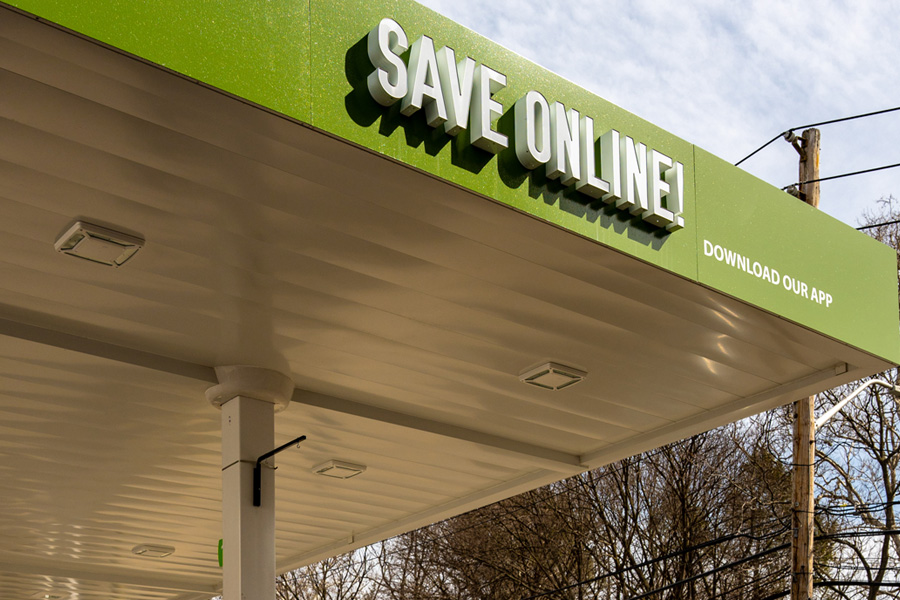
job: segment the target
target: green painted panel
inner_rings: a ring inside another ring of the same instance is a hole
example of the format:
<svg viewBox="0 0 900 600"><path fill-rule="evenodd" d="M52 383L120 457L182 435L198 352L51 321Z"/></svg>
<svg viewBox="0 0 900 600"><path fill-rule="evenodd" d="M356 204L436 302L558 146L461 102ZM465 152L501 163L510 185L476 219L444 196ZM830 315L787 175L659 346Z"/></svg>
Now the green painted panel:
<svg viewBox="0 0 900 600"><path fill-rule="evenodd" d="M407 0L19 0L5 0L9 4L356 143L515 208L895 362L899 360L896 265L893 251L722 161L425 8ZM531 172L520 165L513 149L513 104L531 89L595 120L595 137L612 128L684 164L684 229L668 233L614 207L594 201L545 176L543 166ZM471 145L466 131L454 137L427 125L423 112L401 116L398 104L385 109L369 95L365 81L373 69L366 52L366 34L387 16L402 25L411 43L427 34L438 48L450 46L459 60L465 55L507 76L507 86L494 96L504 107L496 129L510 137L510 147L495 156Z"/></svg>
<svg viewBox="0 0 900 600"><path fill-rule="evenodd" d="M308 91L309 49L308 0L247 1L237 0L5 0L8 4L231 93L307 122L311 103Z"/></svg>
<svg viewBox="0 0 900 600"><path fill-rule="evenodd" d="M896 254L892 249L698 148L695 155L697 190L698 272L701 283L890 360L900 362L900 344L897 301Z"/></svg>
<svg viewBox="0 0 900 600"><path fill-rule="evenodd" d="M316 93L311 124L550 222L687 277L696 277L692 150L691 145L443 17L413 2L345 0L340 11L328 0L311 0L311 84ZM454 138L427 125L423 110L408 117L400 114L398 103L388 109L376 103L369 94L364 80L373 69L366 51L366 34L387 16L402 25L411 44L424 34L433 39L436 50L446 45L454 49L458 61L467 56L507 76L507 86L495 95L505 110L496 128L513 139L512 104L530 90L540 91L550 104L557 101L595 119L595 138L612 127L685 165L685 229L669 234L603 202L589 205L590 199L545 176L543 166L531 172L520 165L512 145L495 156L471 145L466 131Z"/></svg>

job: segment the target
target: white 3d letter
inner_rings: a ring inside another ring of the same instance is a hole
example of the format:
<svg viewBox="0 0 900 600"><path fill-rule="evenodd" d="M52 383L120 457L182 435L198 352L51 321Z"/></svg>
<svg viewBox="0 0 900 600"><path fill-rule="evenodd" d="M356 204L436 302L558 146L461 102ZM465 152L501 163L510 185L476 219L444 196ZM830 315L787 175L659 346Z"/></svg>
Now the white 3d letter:
<svg viewBox="0 0 900 600"><path fill-rule="evenodd" d="M620 149L620 135L617 130L611 129L602 135L600 139L601 147L601 177L610 184L610 188L609 192L603 195L602 200L609 204L618 202L622 196L621 186L622 176L620 165L621 160Z"/></svg>
<svg viewBox="0 0 900 600"><path fill-rule="evenodd" d="M649 169L648 179L649 183L649 208L642 213L643 220L659 227L665 227L674 222L674 215L663 203L663 199L670 194L670 185L663 178L663 169L668 170L674 165L671 158L655 150L651 149L648 153Z"/></svg>
<svg viewBox="0 0 900 600"><path fill-rule="evenodd" d="M408 91L401 105L401 114L408 116L412 115L424 106L426 110L426 122L432 127L437 127L446 121L447 117L435 53L433 40L426 36L421 36L413 45L410 54Z"/></svg>
<svg viewBox="0 0 900 600"><path fill-rule="evenodd" d="M547 166L547 177L553 179L559 178L564 185L569 185L580 178L579 138L580 118L578 111L571 109L567 111L562 103L555 102L550 112L551 159Z"/></svg>
<svg viewBox="0 0 900 600"><path fill-rule="evenodd" d="M527 169L534 169L550 160L551 154L551 146L549 110L549 106L543 95L536 91L529 91L517 101L514 107L515 133L515 145L516 153L520 163Z"/></svg>
<svg viewBox="0 0 900 600"><path fill-rule="evenodd" d="M576 190L597 200L610 192L610 183L596 176L596 168L595 147L593 121L590 117L584 116L581 121L580 144L581 175L576 184Z"/></svg>
<svg viewBox="0 0 900 600"><path fill-rule="evenodd" d="M506 76L484 65L478 65L475 70L473 96L471 104L471 143L476 146L491 153L495 154L508 147L508 140L506 136L493 130L491 126L494 115L498 117L502 114L503 106L491 97L506 86Z"/></svg>
<svg viewBox="0 0 900 600"><path fill-rule="evenodd" d="M685 225L685 221L682 215L684 208L684 169L683 164L679 162L675 162L673 167L667 170L664 175L665 180L670 189L666 197L666 205L668 209L674 216L674 221L666 226L666 230L671 232L683 229Z"/></svg>
<svg viewBox="0 0 900 600"><path fill-rule="evenodd" d="M634 214L641 214L648 209L647 192L647 149L643 143L637 143L630 137L626 136L620 141L621 155L621 165L623 185L623 191L621 199L616 202L616 207L630 212Z"/></svg>
<svg viewBox="0 0 900 600"><path fill-rule="evenodd" d="M407 92L407 76L406 67L400 55L408 49L408 39L402 27L395 21L384 17L377 26L370 31L367 37L368 56L375 69L367 78L367 86L373 99L383 106L390 106L400 99L405 97Z"/></svg>
<svg viewBox="0 0 900 600"><path fill-rule="evenodd" d="M444 125L445 132L455 136L461 131L467 128L473 85L475 62L472 58L466 57L457 64L455 60L455 54L453 49L445 46L436 52L437 66L447 112L447 121Z"/></svg>

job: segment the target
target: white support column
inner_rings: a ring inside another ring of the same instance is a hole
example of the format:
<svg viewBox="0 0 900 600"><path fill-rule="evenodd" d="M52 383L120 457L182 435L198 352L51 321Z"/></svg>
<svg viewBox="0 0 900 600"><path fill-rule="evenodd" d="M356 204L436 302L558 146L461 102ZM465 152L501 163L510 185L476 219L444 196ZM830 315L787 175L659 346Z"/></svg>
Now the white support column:
<svg viewBox="0 0 900 600"><path fill-rule="evenodd" d="M293 389L292 381L280 373L254 367L219 367L216 371L220 384L207 390L207 398L222 410L223 563L223 600L275 600L275 546L274 471L263 466L261 482L261 506L253 506L253 470L258 457L274 449L274 413L288 405Z"/></svg>
<svg viewBox="0 0 900 600"><path fill-rule="evenodd" d="M269 468L262 469L261 490L261 506L253 507L253 472L256 458L274 448L274 405L268 402L238 396L222 404L222 455L224 600L275 599L274 474Z"/></svg>

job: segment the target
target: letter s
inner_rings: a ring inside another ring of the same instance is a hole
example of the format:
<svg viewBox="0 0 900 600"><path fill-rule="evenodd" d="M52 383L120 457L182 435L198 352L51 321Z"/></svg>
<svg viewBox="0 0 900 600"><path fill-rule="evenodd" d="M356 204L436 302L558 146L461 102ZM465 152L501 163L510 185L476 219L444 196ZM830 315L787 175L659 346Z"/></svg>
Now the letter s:
<svg viewBox="0 0 900 600"><path fill-rule="evenodd" d="M367 37L368 56L375 69L367 78L367 85L372 98L383 106L389 106L406 96L408 87L406 67L400 55L408 49L409 45L407 35L401 26L391 18L384 18L369 33Z"/></svg>

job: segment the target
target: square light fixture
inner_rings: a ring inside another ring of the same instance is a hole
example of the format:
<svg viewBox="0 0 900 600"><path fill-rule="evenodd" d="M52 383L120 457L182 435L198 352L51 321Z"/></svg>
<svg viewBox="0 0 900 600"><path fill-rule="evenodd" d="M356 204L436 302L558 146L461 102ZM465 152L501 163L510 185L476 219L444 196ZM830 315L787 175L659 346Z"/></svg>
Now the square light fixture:
<svg viewBox="0 0 900 600"><path fill-rule="evenodd" d="M55 242L55 249L59 252L100 264L116 267L121 266L133 256L144 244L144 240L134 236L82 221L77 221Z"/></svg>
<svg viewBox="0 0 900 600"><path fill-rule="evenodd" d="M366 470L366 466L346 462L337 460L330 460L313 468L312 472L316 474L339 479L347 479L353 477L362 473Z"/></svg>
<svg viewBox="0 0 900 600"><path fill-rule="evenodd" d="M529 370L519 376L520 381L524 383L545 389L554 390L558 390L569 387L581 381L586 377L587 373L580 370L553 362L549 362L537 367Z"/></svg>
<svg viewBox="0 0 900 600"><path fill-rule="evenodd" d="M141 544L136 546L131 550L133 554L140 556L156 558L164 558L174 553L175 548L171 546L152 544Z"/></svg>

